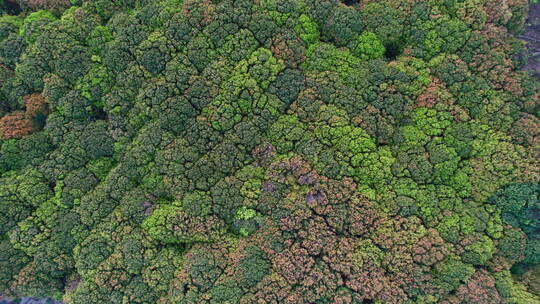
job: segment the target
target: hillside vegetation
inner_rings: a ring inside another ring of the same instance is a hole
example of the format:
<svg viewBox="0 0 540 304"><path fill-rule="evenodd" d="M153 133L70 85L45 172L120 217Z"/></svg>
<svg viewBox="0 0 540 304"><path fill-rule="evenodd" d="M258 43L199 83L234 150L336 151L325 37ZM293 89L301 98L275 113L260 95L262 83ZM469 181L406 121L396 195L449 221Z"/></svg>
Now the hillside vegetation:
<svg viewBox="0 0 540 304"><path fill-rule="evenodd" d="M524 70L524 44L518 37L527 14L528 0L380 0L348 1L326 0L0 0L0 185L0 297L46 297L74 304L133 303L217 303L351 304L355 303L540 304L540 94L538 81Z"/></svg>

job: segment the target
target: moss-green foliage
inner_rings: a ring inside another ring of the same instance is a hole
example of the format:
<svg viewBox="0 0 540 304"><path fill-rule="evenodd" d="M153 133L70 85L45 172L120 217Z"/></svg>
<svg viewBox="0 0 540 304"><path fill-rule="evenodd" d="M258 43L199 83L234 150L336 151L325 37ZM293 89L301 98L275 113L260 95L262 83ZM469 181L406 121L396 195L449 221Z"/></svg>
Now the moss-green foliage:
<svg viewBox="0 0 540 304"><path fill-rule="evenodd" d="M511 272L507 271L503 271L495 274L496 282L496 287L498 291L504 299L510 303L520 304L531 303L540 303L540 297L527 291L525 286L515 282L512 278Z"/></svg>
<svg viewBox="0 0 540 304"><path fill-rule="evenodd" d="M357 38L356 44L353 50L353 53L360 58L365 60L382 58L386 51L384 46L380 40L378 39L377 35L371 32L365 32Z"/></svg>
<svg viewBox="0 0 540 304"><path fill-rule="evenodd" d="M23 24L24 20L25 19L18 16L15 16L4 14L0 17L0 22L2 25L2 31L3 35L10 29L15 28L20 28ZM1 36L3 37L1 38L5 38L5 36Z"/></svg>
<svg viewBox="0 0 540 304"><path fill-rule="evenodd" d="M540 246L540 239L538 235L538 230L540 227L540 219L538 216L538 210L540 210L540 188L538 184L522 183L517 184L510 184L495 192L490 202L494 204L501 209L502 219L507 223L522 230L527 235L527 243L525 251L525 261L529 263L538 263L540 260L540 255L537 250Z"/></svg>
<svg viewBox="0 0 540 304"><path fill-rule="evenodd" d="M349 49L342 49L330 44L321 42L310 46L307 52L308 59L305 64L305 69L310 72L319 73L325 71L337 72L342 78L352 77L357 69L361 61L360 58L354 56Z"/></svg>
<svg viewBox="0 0 540 304"><path fill-rule="evenodd" d="M537 303L539 292L539 130L538 81L521 71L520 42L515 37L524 21L527 1L469 1L207 0L130 0L19 1L22 12L14 17L14 1L1 1L0 32L0 295L9 297L36 296L54 297L68 303L455 303ZM34 125L36 115L44 120Z"/></svg>
<svg viewBox="0 0 540 304"><path fill-rule="evenodd" d="M112 40L113 40L113 34L109 26L98 25L91 31L86 39L87 42L90 47L93 54L98 56L102 54L106 47L106 44Z"/></svg>
<svg viewBox="0 0 540 304"><path fill-rule="evenodd" d="M241 260L238 266L241 273L242 279L240 282L241 284L249 286L254 286L264 278L268 273L270 269L270 266L265 253L259 247L252 246L247 249L245 255Z"/></svg>
<svg viewBox="0 0 540 304"><path fill-rule="evenodd" d="M179 207L174 205L164 205L153 211L152 215L146 219L142 224L142 228L147 231L152 238L163 243L182 243L205 242L211 241L217 238L222 231L222 224L215 217L192 216L186 213L181 206Z"/></svg>
<svg viewBox="0 0 540 304"><path fill-rule="evenodd" d="M19 35L23 37L27 42L32 43L40 36L47 24L57 19L52 13L46 10L39 10L41 11L34 12L30 14L25 18L23 23L19 31Z"/></svg>
<svg viewBox="0 0 540 304"><path fill-rule="evenodd" d="M453 257L449 257L435 266L433 270L433 276L436 283L444 289L451 291L457 289L461 284L463 282L467 281L471 277L474 272L474 268L470 265L465 264L461 261Z"/></svg>
<svg viewBox="0 0 540 304"><path fill-rule="evenodd" d="M366 25L366 30L375 33L382 43L385 49L389 51L389 55L396 56L403 52L405 32L404 34L405 15L403 12L390 5L386 5L380 2L371 2L363 7L362 13L363 19Z"/></svg>
<svg viewBox="0 0 540 304"><path fill-rule="evenodd" d="M308 45L316 43L320 38L320 32L317 25L308 15L302 14L299 18L299 23L295 29L299 34L300 38Z"/></svg>

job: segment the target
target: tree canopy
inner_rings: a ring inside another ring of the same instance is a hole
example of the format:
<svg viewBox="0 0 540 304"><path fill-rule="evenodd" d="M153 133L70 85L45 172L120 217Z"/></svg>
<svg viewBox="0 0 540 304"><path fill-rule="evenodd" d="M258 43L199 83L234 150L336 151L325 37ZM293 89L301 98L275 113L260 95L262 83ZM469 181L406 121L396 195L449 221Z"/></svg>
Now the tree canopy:
<svg viewBox="0 0 540 304"><path fill-rule="evenodd" d="M332 0L0 0L0 298L41 297L74 304L107 303L231 303L290 303L298 304L355 303L532 304L540 302L540 83L522 68L524 44L517 38L527 15L528 1L465 0L461 1L415 0L345 1Z"/></svg>

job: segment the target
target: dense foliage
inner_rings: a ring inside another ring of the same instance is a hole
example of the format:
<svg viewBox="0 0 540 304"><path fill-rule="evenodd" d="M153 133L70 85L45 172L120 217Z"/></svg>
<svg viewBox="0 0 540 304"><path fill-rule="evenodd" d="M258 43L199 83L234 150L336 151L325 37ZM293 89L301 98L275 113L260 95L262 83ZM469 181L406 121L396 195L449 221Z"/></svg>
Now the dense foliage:
<svg viewBox="0 0 540 304"><path fill-rule="evenodd" d="M540 304L540 84L521 68L523 63L523 44L517 37L527 12L527 0L391 0L371 1L301 0L0 0L0 145L0 297L41 296L73 303L306 303L427 303Z"/></svg>

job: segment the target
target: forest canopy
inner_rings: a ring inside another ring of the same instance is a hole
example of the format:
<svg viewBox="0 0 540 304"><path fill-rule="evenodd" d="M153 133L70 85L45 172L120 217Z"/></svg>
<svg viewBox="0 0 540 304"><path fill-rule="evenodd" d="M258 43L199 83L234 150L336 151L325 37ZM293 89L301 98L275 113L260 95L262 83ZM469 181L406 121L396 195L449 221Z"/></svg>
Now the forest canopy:
<svg viewBox="0 0 540 304"><path fill-rule="evenodd" d="M107 303L219 303L350 304L357 303L540 304L540 93L538 80L525 70L524 43L518 39L528 11L528 0L91 0L0 0L0 298L41 297L74 304Z"/></svg>

